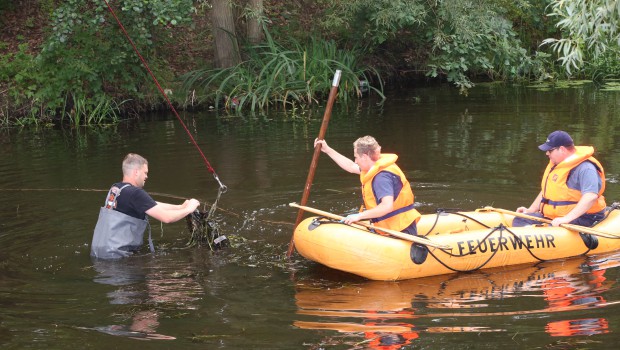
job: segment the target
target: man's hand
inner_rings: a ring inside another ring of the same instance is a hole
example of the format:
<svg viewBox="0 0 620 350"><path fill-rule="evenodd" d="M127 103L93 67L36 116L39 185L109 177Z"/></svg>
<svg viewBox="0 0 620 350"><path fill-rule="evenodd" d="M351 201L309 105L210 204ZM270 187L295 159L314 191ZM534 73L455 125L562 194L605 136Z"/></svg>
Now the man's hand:
<svg viewBox="0 0 620 350"><path fill-rule="evenodd" d="M341 222L345 223L345 224L349 225L353 223L357 222L361 220L361 214L357 213L358 214L351 214L342 219Z"/></svg>
<svg viewBox="0 0 620 350"><path fill-rule="evenodd" d="M573 220L568 219L565 217L559 217L552 220L551 225L555 227L559 227L560 225L569 223Z"/></svg>
<svg viewBox="0 0 620 350"><path fill-rule="evenodd" d="M528 211L528 208L521 206L522 207L518 207L516 210L517 213L521 213L528 214L527 209Z"/></svg>
<svg viewBox="0 0 620 350"><path fill-rule="evenodd" d="M197 200L192 198L193 199L187 200L185 201L184 206L186 206L189 210L190 208L190 213L197 209L197 208L200 204L201 203Z"/></svg>

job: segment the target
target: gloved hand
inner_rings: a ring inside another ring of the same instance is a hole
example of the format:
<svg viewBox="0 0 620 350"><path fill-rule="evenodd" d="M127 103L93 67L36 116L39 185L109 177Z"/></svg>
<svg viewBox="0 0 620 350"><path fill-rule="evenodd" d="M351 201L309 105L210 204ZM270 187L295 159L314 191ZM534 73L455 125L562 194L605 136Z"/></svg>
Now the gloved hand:
<svg viewBox="0 0 620 350"><path fill-rule="evenodd" d="M360 213L355 213L357 214L351 214L347 216L341 220L339 221L346 224L350 224L356 222L360 220Z"/></svg>

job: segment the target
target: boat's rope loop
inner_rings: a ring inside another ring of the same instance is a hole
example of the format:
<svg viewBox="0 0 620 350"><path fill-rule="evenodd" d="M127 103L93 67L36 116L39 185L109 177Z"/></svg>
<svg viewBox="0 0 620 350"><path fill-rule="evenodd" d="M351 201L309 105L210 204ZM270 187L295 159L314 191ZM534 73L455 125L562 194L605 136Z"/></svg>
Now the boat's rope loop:
<svg viewBox="0 0 620 350"><path fill-rule="evenodd" d="M436 211L436 216L435 221L432 226L427 232L427 233L420 236L426 237L433 231L437 224L439 220L440 216L453 214L461 216L474 222L486 228L490 228L490 226L470 216L459 211L459 209L452 209L438 208ZM439 234L440 232L434 233Z"/></svg>
<svg viewBox="0 0 620 350"><path fill-rule="evenodd" d="M518 235L503 224L492 228L483 239L479 240L477 245L469 250L460 254L454 254L451 250L439 249L447 256L451 258L462 258L466 256L475 254L478 252L483 253L481 248L484 243L485 251L490 248L489 237L499 230L499 236L496 238L501 241L504 237L506 232L510 236L514 237L514 243L522 247L534 258L540 262L546 261L550 259L544 259L536 255L528 245ZM500 249L496 249L490 254L488 258L477 266L469 269L459 269L451 266L445 262L435 253L435 249L430 249L424 247L432 257L433 257L442 265L446 268L454 272L470 272L482 269L492 260ZM318 217L312 222L310 229L311 230L323 224L342 224L338 221L322 217ZM583 238L587 249L582 255L587 254L592 248L591 244L585 241L590 237ZM620 205L611 207L610 211L620 208ZM461 215L472 220L474 220L466 215ZM491 228L477 221L475 221L486 227Z"/></svg>
<svg viewBox="0 0 620 350"><path fill-rule="evenodd" d="M449 251L441 249L442 252L450 257L457 258L463 257L474 254L478 251L483 243L494 233L499 230L499 235L498 239L504 238L504 231L514 237L518 245L525 248L529 254L537 260L541 262L547 261L547 259L543 259L537 256L519 236L502 224L500 225L494 228L472 249L461 254L454 254ZM478 266L470 269L458 269L450 266L446 263L431 250L429 252L438 262L448 269L455 272L469 272L478 270L484 267L495 255L500 249L496 249L488 258ZM589 248L582 254L586 254L591 250Z"/></svg>
<svg viewBox="0 0 620 350"><path fill-rule="evenodd" d="M438 208L436 212L436 216L435 221L432 226L428 231L427 233L422 236L428 236L433 230L436 226L439 220L439 217L444 213L443 209Z"/></svg>
<svg viewBox="0 0 620 350"><path fill-rule="evenodd" d="M462 212L456 212L452 213L452 214L461 216L467 219L471 220L480 225L486 228L490 228L490 226L468 215Z"/></svg>
<svg viewBox="0 0 620 350"><path fill-rule="evenodd" d="M506 226L500 225L494 228L480 241L476 247L465 253L461 254L454 254L447 250L440 250L450 257L457 257L455 258L463 257L469 255L475 254L480 247L482 243L486 241L489 237L491 235L498 230L500 231L500 238L503 237L503 232ZM468 269L458 269L450 266L439 258L432 250L429 250L429 254L435 258L438 262L448 269L455 272L467 272L474 271L478 270L482 268L494 257L498 250L496 250L490 255L488 259L478 266L474 268Z"/></svg>
<svg viewBox="0 0 620 350"><path fill-rule="evenodd" d="M612 205L606 208L605 211L604 217L600 220L594 223L592 226L601 222L605 220L611 213L612 212L620 208L620 203L618 202L613 202Z"/></svg>

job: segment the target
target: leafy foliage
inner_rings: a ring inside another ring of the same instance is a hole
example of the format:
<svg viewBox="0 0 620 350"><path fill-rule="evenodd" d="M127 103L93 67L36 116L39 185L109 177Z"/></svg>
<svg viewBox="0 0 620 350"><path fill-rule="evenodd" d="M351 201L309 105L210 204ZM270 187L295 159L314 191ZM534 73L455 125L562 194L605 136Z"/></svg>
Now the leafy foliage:
<svg viewBox="0 0 620 350"><path fill-rule="evenodd" d="M360 80L367 80L381 96L384 81L424 76L450 81L464 92L478 79L505 80L562 78L569 74L585 74L597 80L620 76L620 33L618 27L620 0L317 0L313 2L265 1L266 11L250 12L243 0L230 0L238 14L236 26L247 24L249 18L257 18L268 26L274 36L261 45L243 47L244 62L227 70L200 69L184 75L184 84L199 94L199 103L208 101L244 109L260 110L278 106L289 107L310 106L326 96L335 69L343 70L339 98L347 100L361 93ZM162 100L107 7L107 1L83 0L35 0L15 2L0 0L1 25L14 29L23 26L19 32L0 34L0 116L19 116L22 124L56 121L73 124L100 123L118 118L121 112L158 106ZM179 67L211 66L210 55L200 56L193 48L174 53L164 47L173 39L170 27L189 24L185 29L189 31L199 22L203 29L190 44L207 45L213 41L208 25L210 0L108 0L153 72L166 87L177 83L169 63L172 59ZM30 40L27 30L40 28L37 22L42 13L49 14L51 25L47 26L45 40L38 53L39 40ZM35 5L40 6L37 15L17 20L19 11ZM560 56L559 63L553 61L550 54L540 51L542 38L548 38L542 48ZM178 102L184 95L175 91L174 97ZM17 46L15 42L25 39L30 43ZM237 40L244 43L243 33Z"/></svg>
<svg viewBox="0 0 620 350"><path fill-rule="evenodd" d="M327 41L314 38L305 45L292 40L290 49L275 42L267 34L267 43L248 47L248 59L234 67L222 69L205 69L191 72L184 77L184 87L189 90L198 89L202 96L202 101L215 101L217 107L223 101L226 108L241 110L249 108L251 111L264 110L272 105L291 106L306 106L314 104L320 96L326 96L330 90L333 76L336 70L341 70L342 74L339 87L339 98L346 101L353 95L361 95L360 80L378 81L379 87L369 87L383 97L380 76L371 68L362 66L359 62L362 52L357 50L340 50L334 41Z"/></svg>
<svg viewBox="0 0 620 350"><path fill-rule="evenodd" d="M542 44L549 45L560 56L559 60L569 74L581 68L587 55L599 59L606 51L611 50L617 53L620 46L620 0L593 0L589 1L577 0L554 0L551 6L551 13L548 15L557 18L557 26L562 30L563 38L549 38L544 40Z"/></svg>
<svg viewBox="0 0 620 350"><path fill-rule="evenodd" d="M149 93L146 72L124 36L120 33L118 26L109 13L105 2L99 1L67 0L62 2L51 14L51 30L39 55L27 60L23 49L1 78L13 79L20 88L19 92L39 105L42 114L63 120L65 116L65 109L82 112L84 116L73 116L73 120L79 120L87 122L101 118L89 118L93 113L99 115L106 109L113 121L117 116L119 103L115 102L116 96L132 96L142 98ZM186 0L163 1L126 0L114 3L119 7L116 12L141 53L148 58L153 51L154 45L151 39L157 28L163 25L172 25L188 21L193 8L192 1Z"/></svg>
<svg viewBox="0 0 620 350"><path fill-rule="evenodd" d="M329 1L328 3L331 8L323 23L325 27L331 29L341 27L351 30L354 38L366 40L375 45L381 44L390 38L394 37L405 28L410 28L424 24L429 8L425 5L428 1L418 0L355 0L351 1Z"/></svg>
<svg viewBox="0 0 620 350"><path fill-rule="evenodd" d="M611 79L615 79L620 76L620 50L616 47L607 50L586 61L583 66L584 75L593 79L593 80L600 81Z"/></svg>
<svg viewBox="0 0 620 350"><path fill-rule="evenodd" d="M501 9L486 1L471 2L456 1L452 2L442 2L433 21L437 26L432 28L433 56L429 59L430 76L435 77L441 73L445 74L448 81L452 82L464 91L472 86L468 74L484 74L493 79L515 79L530 71L530 62L526 48L522 48L516 33L512 29L512 24L500 14Z"/></svg>
<svg viewBox="0 0 620 350"><path fill-rule="evenodd" d="M397 0L393 1L349 0L333 2L331 14L324 23L327 28L347 26L352 31L357 31L362 27L363 38L368 39L375 45L393 47L392 43L400 42L401 47L418 47L416 64L423 66L430 77L444 77L464 91L473 85L469 77L484 75L492 79L516 79L540 73L540 68L547 66L537 61L544 58L543 54L530 56L529 51L522 45L518 35L513 29L513 24L507 19L508 9L515 16L523 16L529 9L529 3L525 1L486 0L416 1ZM354 39L357 34L350 34Z"/></svg>

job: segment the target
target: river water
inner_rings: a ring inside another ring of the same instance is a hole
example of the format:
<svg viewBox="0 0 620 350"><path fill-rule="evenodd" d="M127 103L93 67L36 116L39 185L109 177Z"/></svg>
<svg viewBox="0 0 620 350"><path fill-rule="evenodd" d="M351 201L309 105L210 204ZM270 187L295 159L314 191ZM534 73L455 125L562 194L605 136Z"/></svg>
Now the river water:
<svg viewBox="0 0 620 350"><path fill-rule="evenodd" d="M216 215L221 230L234 245L215 254L205 248L184 248L190 236L184 222L164 225L151 221L156 253L111 263L91 261L88 250L98 213L109 185L121 178L120 162L127 152L136 152L149 159L149 178L145 187L157 200L174 203L191 196L209 204L214 201L219 187L179 122L171 115L151 116L148 121L105 128L0 130L0 344L3 349L134 349L351 349L474 348L613 349L620 340L620 293L616 284L620 275L620 255L597 256L398 282L374 282L319 266L296 254L288 261L285 256L297 212L287 204L300 201L323 111L304 113L297 111L274 112L267 117L219 117L213 112L185 113L181 116L228 191L222 195ZM592 86L542 90L525 87L481 84L462 97L453 87L430 87L390 93L384 106L369 98L347 108L335 106L326 139L332 147L351 157L353 140L368 133L378 138L384 152L396 153L414 189L419 211L432 214L438 207L471 210L489 205L513 210L534 200L547 159L537 148L554 129L568 130L578 144L595 145L597 158L606 166L608 204L619 199L620 149L619 119L620 93L601 91ZM319 161L308 206L341 214L359 207L359 178L342 171L323 154Z"/></svg>

